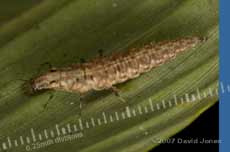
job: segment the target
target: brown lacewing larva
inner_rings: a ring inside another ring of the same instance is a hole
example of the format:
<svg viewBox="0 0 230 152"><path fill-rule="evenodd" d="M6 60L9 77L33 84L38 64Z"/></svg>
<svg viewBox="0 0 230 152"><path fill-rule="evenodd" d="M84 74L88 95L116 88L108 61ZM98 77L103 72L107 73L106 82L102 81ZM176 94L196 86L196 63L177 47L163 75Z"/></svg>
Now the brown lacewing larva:
<svg viewBox="0 0 230 152"><path fill-rule="evenodd" d="M151 43L140 48L134 48L124 53L116 53L106 57L98 57L88 62L80 64L76 64L70 67L55 70L51 70L48 72L32 80L31 85L33 93L34 92L41 90L51 89L56 90L61 90L71 92L83 93L87 92L91 90L99 90L110 89L115 85L137 77L141 74L150 70L176 57L180 53L190 49L194 47L203 41L203 39L198 37L191 37L189 38L183 38L175 40L170 41L166 41L155 43Z"/></svg>

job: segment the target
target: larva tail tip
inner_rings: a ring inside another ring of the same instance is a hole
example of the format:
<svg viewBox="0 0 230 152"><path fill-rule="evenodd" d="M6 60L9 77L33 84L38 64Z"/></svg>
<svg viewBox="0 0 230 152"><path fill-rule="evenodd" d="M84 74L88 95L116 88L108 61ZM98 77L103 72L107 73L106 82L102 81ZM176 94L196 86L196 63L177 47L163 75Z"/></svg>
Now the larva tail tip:
<svg viewBox="0 0 230 152"><path fill-rule="evenodd" d="M28 81L29 82L25 82L22 86L23 93L29 96L33 95L34 93L35 95L35 92L32 86L31 87L31 83Z"/></svg>
<svg viewBox="0 0 230 152"><path fill-rule="evenodd" d="M23 81L23 83L21 87L22 91L23 89L23 94L30 96L35 94L37 91L34 89L33 84L33 80L29 80L19 79L17 80Z"/></svg>
<svg viewBox="0 0 230 152"><path fill-rule="evenodd" d="M23 82L21 86L22 91L23 89L23 94L29 95L33 94L33 90L31 89L31 85L30 80L21 79L17 79L17 81L22 81Z"/></svg>

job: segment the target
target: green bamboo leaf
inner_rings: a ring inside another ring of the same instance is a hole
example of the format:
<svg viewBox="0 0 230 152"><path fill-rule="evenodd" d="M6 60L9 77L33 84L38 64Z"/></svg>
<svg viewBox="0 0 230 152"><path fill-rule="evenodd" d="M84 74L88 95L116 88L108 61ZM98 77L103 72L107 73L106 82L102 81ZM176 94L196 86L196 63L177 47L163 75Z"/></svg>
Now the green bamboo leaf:
<svg viewBox="0 0 230 152"><path fill-rule="evenodd" d="M33 1L29 0L13 1L3 0L1 1L0 10L0 26L6 23L7 22L11 21L11 19L13 19L19 16L29 9L33 8L35 6L42 1L40 0Z"/></svg>
<svg viewBox="0 0 230 152"><path fill-rule="evenodd" d="M141 0L124 1L110 0L92 1L78 0L46 0L1 26L0 31L0 114L0 149L24 152L26 148L37 148L33 151L47 151L51 152L66 151L71 152L78 151L89 152L96 151L100 152L107 151L146 151L160 144L159 139L166 139L175 134L187 126L201 114L218 100L217 90L218 78L218 0ZM195 36L208 37L207 41L193 49L180 55L175 59L133 80L118 86L121 91L121 96L128 102L124 103L110 91L91 92L85 95L81 107L79 95L70 93L49 91L31 96L25 94L24 82L19 79L28 80L49 69L43 64L48 62L57 67L64 67L79 62L80 58L90 59L98 55L98 50L104 50L105 54L109 56L112 52L125 51L129 48L142 46L146 43L153 41L169 40L189 36ZM31 144L35 141L36 145Z"/></svg>

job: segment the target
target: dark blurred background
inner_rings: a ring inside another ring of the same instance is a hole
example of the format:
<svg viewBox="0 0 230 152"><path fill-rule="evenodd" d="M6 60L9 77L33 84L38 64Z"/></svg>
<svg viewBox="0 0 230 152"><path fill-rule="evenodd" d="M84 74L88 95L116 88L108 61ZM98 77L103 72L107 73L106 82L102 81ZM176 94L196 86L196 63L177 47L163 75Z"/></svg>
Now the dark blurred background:
<svg viewBox="0 0 230 152"><path fill-rule="evenodd" d="M192 139L190 138L197 139L195 138L204 139L210 139L215 140L219 139L219 102L218 102L206 111L197 119L189 126L171 138L179 139ZM164 152L169 150L178 152L183 151L199 151L204 150L208 152L218 152L219 146L218 144L177 144L179 143L170 144L164 143L152 150L152 152Z"/></svg>

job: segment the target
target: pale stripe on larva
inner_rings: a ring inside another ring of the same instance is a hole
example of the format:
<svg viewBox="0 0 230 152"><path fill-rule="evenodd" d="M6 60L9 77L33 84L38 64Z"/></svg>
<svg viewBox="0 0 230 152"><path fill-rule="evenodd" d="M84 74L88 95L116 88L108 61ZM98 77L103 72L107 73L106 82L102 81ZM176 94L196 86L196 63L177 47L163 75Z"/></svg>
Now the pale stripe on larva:
<svg viewBox="0 0 230 152"><path fill-rule="evenodd" d="M169 41L165 41L157 43L151 43L141 48L137 48L131 49L124 53L117 53L107 57L97 57L97 58L85 63L79 64L69 67L50 71L32 80L32 90L37 91L47 89L62 90L70 92L74 92L83 93L87 92L91 90L99 90L108 89L119 83L121 83L139 76L139 75L152 69L176 57L179 53L190 49L194 47L204 39L197 37L192 37L188 38L183 38L175 40Z"/></svg>

